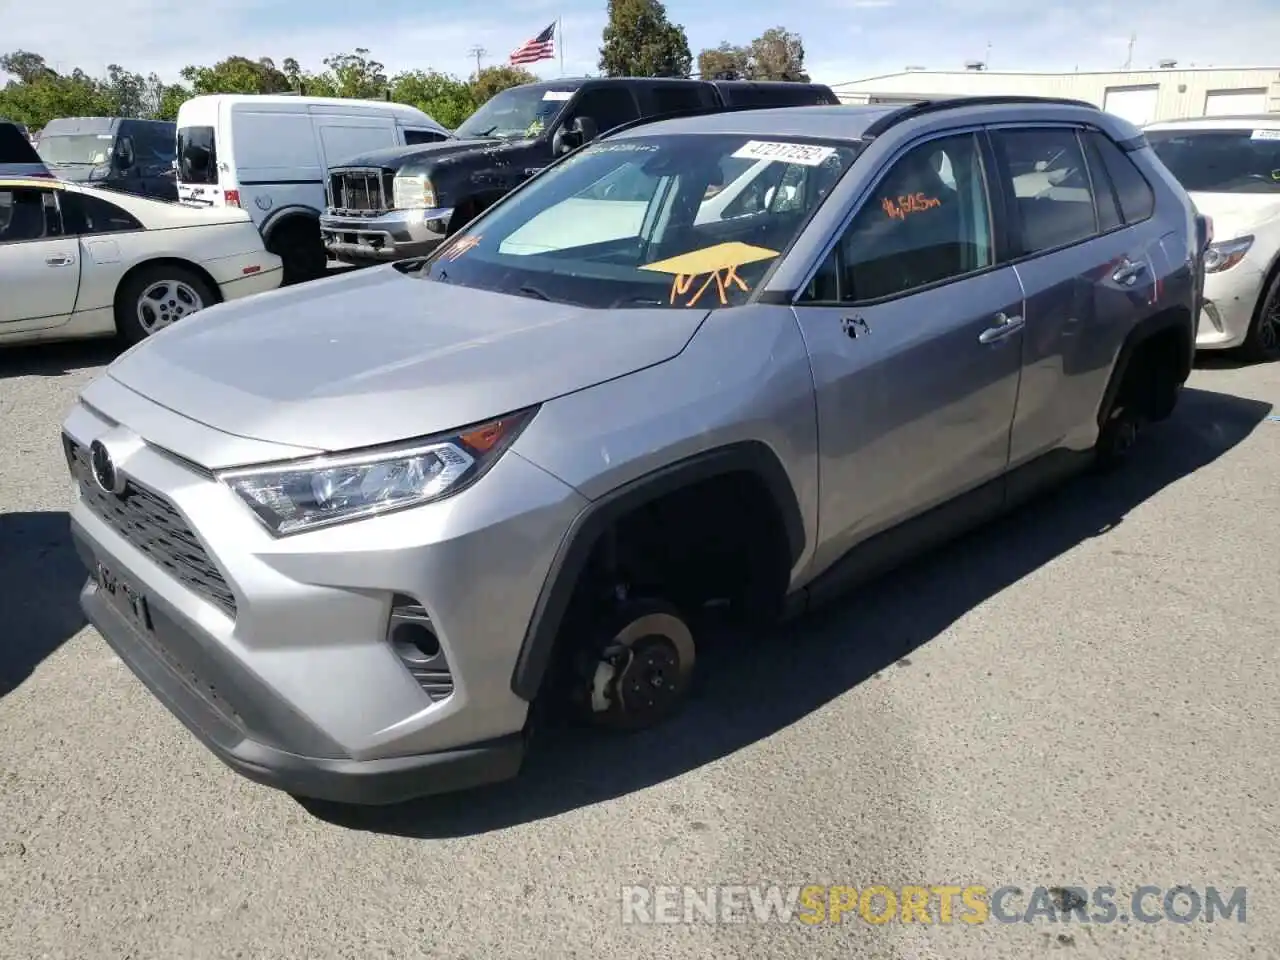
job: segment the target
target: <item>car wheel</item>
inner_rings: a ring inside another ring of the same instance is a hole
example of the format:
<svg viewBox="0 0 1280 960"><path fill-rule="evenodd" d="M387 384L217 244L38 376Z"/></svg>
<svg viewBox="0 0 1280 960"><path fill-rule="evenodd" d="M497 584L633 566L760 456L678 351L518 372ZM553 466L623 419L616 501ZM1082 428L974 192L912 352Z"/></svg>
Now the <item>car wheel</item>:
<svg viewBox="0 0 1280 960"><path fill-rule="evenodd" d="M1117 405L1100 431L1095 450L1095 464L1098 469L1105 472L1117 469L1127 461L1145 420L1138 411L1131 407Z"/></svg>
<svg viewBox="0 0 1280 960"><path fill-rule="evenodd" d="M579 705L594 725L617 730L638 730L655 726L678 712L690 691L695 663L695 645L690 627L676 606L661 600L633 600L622 603L597 626L580 664Z"/></svg>
<svg viewBox="0 0 1280 960"><path fill-rule="evenodd" d="M218 292L191 269L177 265L158 264L143 269L132 275L120 289L115 306L117 329L129 344L133 344L219 301Z"/></svg>
<svg viewBox="0 0 1280 960"><path fill-rule="evenodd" d="M1254 318L1247 336L1242 346L1242 352L1246 359L1255 362L1269 362L1280 359L1280 275L1276 275L1265 293L1260 309Z"/></svg>
<svg viewBox="0 0 1280 960"><path fill-rule="evenodd" d="M275 231L267 245L268 250L282 258L282 286L316 279L326 274L328 257L317 226L298 223Z"/></svg>

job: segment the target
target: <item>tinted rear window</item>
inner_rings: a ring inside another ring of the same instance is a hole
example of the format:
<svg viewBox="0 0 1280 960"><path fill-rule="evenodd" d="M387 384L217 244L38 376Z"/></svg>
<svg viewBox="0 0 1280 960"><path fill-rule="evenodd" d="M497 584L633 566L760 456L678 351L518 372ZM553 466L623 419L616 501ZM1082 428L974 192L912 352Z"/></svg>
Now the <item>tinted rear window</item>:
<svg viewBox="0 0 1280 960"><path fill-rule="evenodd" d="M185 183L204 184L214 184L218 182L216 142L214 128L207 126L195 126L178 129L176 146L179 164L178 175L179 180Z"/></svg>
<svg viewBox="0 0 1280 960"><path fill-rule="evenodd" d="M21 163L40 164L41 160L35 149L15 124L7 122L0 122L0 163Z"/></svg>

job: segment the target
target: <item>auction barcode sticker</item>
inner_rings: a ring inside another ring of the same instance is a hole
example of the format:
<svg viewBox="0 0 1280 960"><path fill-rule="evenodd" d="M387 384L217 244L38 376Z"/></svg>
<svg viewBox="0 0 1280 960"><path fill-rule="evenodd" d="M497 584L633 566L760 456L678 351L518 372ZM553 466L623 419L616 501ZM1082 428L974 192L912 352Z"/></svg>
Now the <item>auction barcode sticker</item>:
<svg viewBox="0 0 1280 960"><path fill-rule="evenodd" d="M818 166L836 153L835 148L822 146L783 142L748 141L731 156L735 159L771 160L810 166Z"/></svg>
<svg viewBox="0 0 1280 960"><path fill-rule="evenodd" d="M1252 133L1251 139L1256 140L1280 140L1280 129L1255 129Z"/></svg>

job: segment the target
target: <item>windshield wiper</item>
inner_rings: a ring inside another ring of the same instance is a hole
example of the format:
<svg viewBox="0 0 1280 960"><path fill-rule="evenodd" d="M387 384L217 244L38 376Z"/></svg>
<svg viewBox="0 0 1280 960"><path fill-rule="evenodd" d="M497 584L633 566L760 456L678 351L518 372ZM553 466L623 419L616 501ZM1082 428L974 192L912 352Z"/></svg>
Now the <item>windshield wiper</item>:
<svg viewBox="0 0 1280 960"><path fill-rule="evenodd" d="M551 302L552 298L544 292L533 286L526 285L518 288L517 292L530 297L544 301Z"/></svg>

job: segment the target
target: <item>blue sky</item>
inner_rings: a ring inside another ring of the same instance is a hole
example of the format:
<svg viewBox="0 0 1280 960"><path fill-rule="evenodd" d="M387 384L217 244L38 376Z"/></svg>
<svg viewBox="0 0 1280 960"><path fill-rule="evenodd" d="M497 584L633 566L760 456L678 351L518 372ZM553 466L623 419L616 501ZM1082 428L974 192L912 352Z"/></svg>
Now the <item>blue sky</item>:
<svg viewBox="0 0 1280 960"><path fill-rule="evenodd" d="M1199 0L1046 0L1037 4L1007 0L814 0L782 6L774 0L738 0L716 3L673 0L667 4L669 17L685 26L693 52L723 41L743 43L776 24L799 33L805 42L808 68L816 80L832 83L899 71L908 64L954 70L970 59L988 59L992 70L1117 69L1125 62L1130 32L1137 32L1133 66L1148 66L1165 57L1200 66L1280 65L1280 1L1236 0L1224 17L1220 5ZM564 68L567 75L594 72L606 10L603 0L439 0L383 0L361 3L327 0L290 4L269 0L227 0L197 9L185 0L59 0L56 18L33 15L30 0L0 0L0 47L34 49L63 70L78 65L95 74L112 62L173 79L187 62L209 63L231 53L282 60L290 55L315 70L325 55L364 45L392 71L427 67L463 75L474 68L473 45L485 47L484 64L504 62L511 49L559 17L563 19ZM559 76L559 60L537 65L534 71L546 77Z"/></svg>

